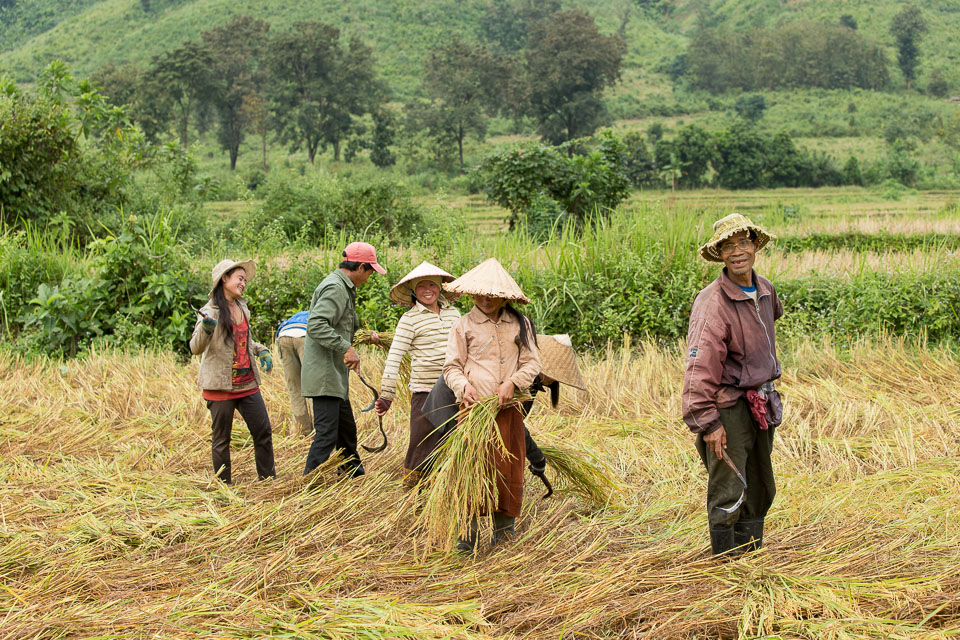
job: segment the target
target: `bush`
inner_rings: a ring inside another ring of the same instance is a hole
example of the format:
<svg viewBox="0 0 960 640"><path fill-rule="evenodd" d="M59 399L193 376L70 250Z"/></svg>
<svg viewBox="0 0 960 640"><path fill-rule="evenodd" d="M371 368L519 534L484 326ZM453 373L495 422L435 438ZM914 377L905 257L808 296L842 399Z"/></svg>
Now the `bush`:
<svg viewBox="0 0 960 640"><path fill-rule="evenodd" d="M299 238L316 245L327 235L344 232L352 236L359 236L371 230L384 234L391 241L395 242L414 237L425 231L425 225L422 211L414 205L404 187L384 179L355 183L324 175L300 176L292 172L275 171L270 174L261 190L264 196L263 204L254 217L254 229L276 221L290 240Z"/></svg>
<svg viewBox="0 0 960 640"><path fill-rule="evenodd" d="M188 353L186 341L194 325L195 316L189 308L203 303L207 289L204 277L189 272L187 257L180 252L176 228L171 227L167 218L159 216L141 221L132 215L117 233L95 240L90 246L93 257L91 268L68 273L60 279L40 283L19 320L26 335L25 344L45 353L72 356L88 347L97 339L113 343L172 348L184 355Z"/></svg>
<svg viewBox="0 0 960 640"><path fill-rule="evenodd" d="M478 170L485 176L485 191L492 201L511 211L510 228L515 228L529 213L533 204L543 197L554 200L561 209L571 215L569 219L575 226L582 228L592 216L606 217L629 193L626 146L607 131L600 134L597 149L584 155L566 156L568 146L554 147L534 143L488 155L481 163ZM542 201L537 216L543 213Z"/></svg>

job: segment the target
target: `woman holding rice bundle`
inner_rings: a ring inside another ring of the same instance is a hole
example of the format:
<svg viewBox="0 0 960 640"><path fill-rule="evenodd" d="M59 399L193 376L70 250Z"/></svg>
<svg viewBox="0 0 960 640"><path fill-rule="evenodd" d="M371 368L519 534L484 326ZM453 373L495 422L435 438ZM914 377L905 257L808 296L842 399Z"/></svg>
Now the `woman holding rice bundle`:
<svg viewBox="0 0 960 640"><path fill-rule="evenodd" d="M394 302L411 307L399 320L392 341L382 377L380 398L376 401L376 412L381 416L387 412L395 398L401 362L406 354L412 356L409 387L411 392L410 411L410 439L403 467L403 483L409 487L416 485L425 470L427 459L440 441L442 434L423 414L422 409L426 397L442 373L449 331L460 316L459 312L442 293L441 284L455 280L452 275L427 262L422 262L391 289L390 296Z"/></svg>
<svg viewBox="0 0 960 640"><path fill-rule="evenodd" d="M499 409L495 423L508 454L496 450L493 457L497 470L497 503L494 513L494 546L514 530L515 519L521 511L525 454L525 432L522 412L518 403L530 398L528 389L541 368L535 332L529 319L512 306L510 302L529 303L527 299L515 281L496 259L490 258L456 280L444 286L447 292L473 295L474 307L456 322L449 336L443 375L461 405L467 409L483 397L497 396ZM457 550L471 553L476 547L478 530L475 520L468 536L459 538Z"/></svg>
<svg viewBox="0 0 960 640"><path fill-rule="evenodd" d="M202 308L189 344L192 354L201 356L198 384L212 417L212 458L214 471L227 485L232 481L229 445L234 413L238 409L253 437L258 480L276 476L271 426L264 402L259 390L260 377L255 358L268 373L272 368L272 358L267 348L253 339L250 330L250 312L242 295L248 282L255 277L256 267L254 260L236 262L226 258L212 269L212 289L209 302Z"/></svg>

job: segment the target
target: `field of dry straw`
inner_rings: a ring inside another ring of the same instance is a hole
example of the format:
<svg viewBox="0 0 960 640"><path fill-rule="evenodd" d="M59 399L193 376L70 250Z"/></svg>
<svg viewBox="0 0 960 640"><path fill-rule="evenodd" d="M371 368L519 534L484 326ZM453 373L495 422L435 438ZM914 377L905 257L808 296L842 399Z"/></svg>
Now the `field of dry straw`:
<svg viewBox="0 0 960 640"><path fill-rule="evenodd" d="M561 493L543 502L539 482L528 476L528 494L515 543L468 559L426 547L416 526L415 502L399 483L407 410L401 402L385 421L392 444L384 454L366 456L366 478L339 481L330 467L305 480L300 476L309 441L294 435L280 372L265 377L264 394L274 425L279 479L256 484L250 437L238 419L233 438L235 486L226 488L210 479L208 415L193 384L197 364L183 366L164 354L95 354L82 361L31 365L0 352L0 555L0 638L181 638L224 637L373 638L948 638L960 633L960 362L951 352L880 340L840 355L828 344L791 344L784 349L786 418L777 435L778 493L761 553L721 563L709 558L705 513L705 479L689 435L679 419L680 353L639 344L586 360L589 396L565 395L557 412L541 401L529 423L540 439L562 438L592 452L618 472L624 489L620 503L598 510ZM379 356L366 352L364 369L371 381L379 380ZM362 435L375 443L374 419L366 414L360 419Z"/></svg>

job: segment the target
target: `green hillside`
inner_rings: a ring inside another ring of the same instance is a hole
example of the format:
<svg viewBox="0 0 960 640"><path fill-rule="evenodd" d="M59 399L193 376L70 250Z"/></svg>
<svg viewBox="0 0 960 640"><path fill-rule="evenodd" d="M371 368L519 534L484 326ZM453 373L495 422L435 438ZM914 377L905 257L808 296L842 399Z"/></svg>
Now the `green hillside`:
<svg viewBox="0 0 960 640"><path fill-rule="evenodd" d="M347 3L336 0L151 0L148 14L140 0L6 0L0 3L0 71L24 83L35 79L37 71L57 57L65 61L82 76L106 62L148 62L149 58L237 15L248 14L268 21L279 30L300 19L320 20L339 26L344 34L358 36L375 48L381 71L398 95L409 95L417 85L421 60L434 44L455 33L473 39L489 0L353 0ZM563 4L584 9L595 15L603 31L617 32L628 16L623 32L629 44L622 91L669 90L669 83L659 64L684 51L688 34L700 23L744 30L798 20L835 22L846 13L856 20L860 31L888 47L894 86L902 85L888 28L893 15L903 6L896 0L847 0L832 2L818 0L716 0L704 2L676 1L669 16L646 13L630 0L577 0ZM956 87L960 40L950 36L960 30L960 4L952 0L934 0L921 3L931 29L921 44L920 83L931 68L940 67Z"/></svg>

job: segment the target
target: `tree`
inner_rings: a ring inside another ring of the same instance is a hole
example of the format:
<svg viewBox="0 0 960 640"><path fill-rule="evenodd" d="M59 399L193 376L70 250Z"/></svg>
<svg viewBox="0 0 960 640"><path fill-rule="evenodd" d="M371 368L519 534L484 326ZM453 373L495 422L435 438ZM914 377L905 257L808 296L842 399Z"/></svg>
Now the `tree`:
<svg viewBox="0 0 960 640"><path fill-rule="evenodd" d="M950 89L949 84L941 69L939 68L934 68L930 73L927 79L927 92L931 95L938 97L942 97L946 96Z"/></svg>
<svg viewBox="0 0 960 640"><path fill-rule="evenodd" d="M397 156L388 148L393 142L396 134L393 114L385 108L381 108L373 114L374 126L371 145L370 160L377 167L384 168L395 164Z"/></svg>
<svg viewBox="0 0 960 640"><path fill-rule="evenodd" d="M483 39L496 53L510 55L526 49L531 25L562 9L558 0L493 0L487 5L484 16L480 19L480 29Z"/></svg>
<svg viewBox="0 0 960 640"><path fill-rule="evenodd" d="M928 29L927 25L919 8L912 6L906 6L892 20L890 30L896 41L898 52L898 63L906 81L907 89L910 90L919 57L919 43L923 35Z"/></svg>
<svg viewBox="0 0 960 640"><path fill-rule="evenodd" d="M126 107L132 120L138 124L149 142L156 143L166 131L172 118L173 106L170 96L158 82L151 71L144 71L134 63L128 63L118 67L112 63L107 63L95 71L90 78L94 85L99 86L101 92L112 104Z"/></svg>
<svg viewBox="0 0 960 640"><path fill-rule="evenodd" d="M676 158L671 164L682 168L682 173L678 178L679 185L685 187L699 187L705 182L704 178L710 167L714 152L711 136L707 131L696 125L688 125L679 130L677 137L673 142L673 148Z"/></svg>
<svg viewBox="0 0 960 640"><path fill-rule="evenodd" d="M536 23L531 30L523 74L521 100L518 111L535 118L542 138L554 144L591 135L606 117L606 110L601 99L603 89L618 81L625 42L617 36L604 36L600 34L592 16L579 10L559 11ZM572 156L574 150L571 145L567 152Z"/></svg>
<svg viewBox="0 0 960 640"><path fill-rule="evenodd" d="M738 97L734 105L734 109L741 118L750 122L756 122L762 117L767 107L765 99L762 94L752 94Z"/></svg>
<svg viewBox="0 0 960 640"><path fill-rule="evenodd" d="M341 144L352 128L356 117L373 110L383 101L386 89L376 78L372 48L356 39L351 39L346 50L338 50L337 63L334 68L333 81L337 89L324 122L324 142L332 146L334 154L334 161L339 161Z"/></svg>
<svg viewBox="0 0 960 640"><path fill-rule="evenodd" d="M852 30L857 30L858 24L856 20L852 15L848 14L842 14L839 20L840 24Z"/></svg>
<svg viewBox="0 0 960 640"><path fill-rule="evenodd" d="M486 132L487 114L495 112L497 107L496 86L505 84L506 73L503 66L497 64L485 46L470 46L455 36L452 41L431 52L426 62L424 89L432 101L425 118L432 135L439 141L457 145L460 175L464 173L463 144L468 132L482 140Z"/></svg>
<svg viewBox="0 0 960 640"><path fill-rule="evenodd" d="M188 131L190 120L201 101L209 100L214 92L213 58L209 50L203 44L191 41L175 49L154 57L151 71L154 81L165 89L165 93L171 98L179 113L179 132L181 146L188 147Z"/></svg>
<svg viewBox="0 0 960 640"><path fill-rule="evenodd" d="M201 37L211 53L216 87L212 101L217 113L218 123L218 140L222 149L229 152L231 172L235 169L239 151L248 123L245 117L244 102L247 97L257 93L264 81L264 71L261 62L267 43L267 35L270 25L262 20L256 20L248 16L238 16L226 24L201 33Z"/></svg>
<svg viewBox="0 0 960 640"><path fill-rule="evenodd" d="M351 125L353 115L360 115L372 104L380 104L381 87L375 82L371 49L358 41L352 41L348 49L341 48L339 29L313 20L295 23L290 31L277 34L271 41L268 58L269 80L269 100L274 112L280 141L290 145L293 150L304 147L312 164L321 144L334 144L335 160L339 160L339 145Z"/></svg>
<svg viewBox="0 0 960 640"><path fill-rule="evenodd" d="M241 108L241 115L244 121L255 134L260 137L262 154L262 168L266 171L268 167L267 162L267 139L270 128L269 125L269 111L265 100L257 93L249 93L244 96Z"/></svg>
<svg viewBox="0 0 960 640"><path fill-rule="evenodd" d="M730 189L746 189L759 187L762 183L762 176L765 164L765 140L751 128L738 123L728 130L721 130L714 135L716 154L714 161L717 183L722 187Z"/></svg>

